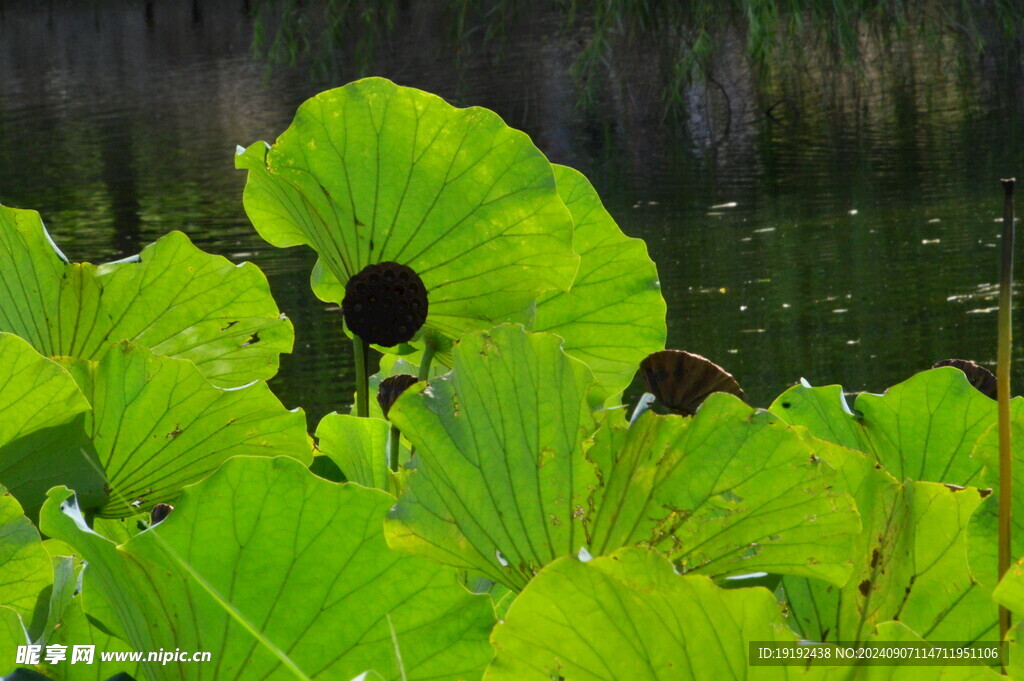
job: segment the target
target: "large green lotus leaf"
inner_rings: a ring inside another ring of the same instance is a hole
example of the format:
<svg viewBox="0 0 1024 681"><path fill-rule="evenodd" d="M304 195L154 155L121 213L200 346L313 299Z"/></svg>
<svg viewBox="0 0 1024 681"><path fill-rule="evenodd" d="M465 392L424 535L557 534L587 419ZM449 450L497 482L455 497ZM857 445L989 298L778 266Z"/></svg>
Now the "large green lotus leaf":
<svg viewBox="0 0 1024 681"><path fill-rule="evenodd" d="M261 141L238 155L237 165L249 171L244 197L246 211L260 235L276 246L310 245L320 256L313 278L313 290L322 300L341 303L347 280L369 264L392 261L411 267L420 275L428 291L429 311L426 327L452 338L522 314L543 291L570 288L580 260L572 251L572 219L558 195L550 163L525 134L506 126L496 114L480 107L457 109L436 96L372 77L317 95L300 106L293 122L270 149Z"/></svg>
<svg viewBox="0 0 1024 681"><path fill-rule="evenodd" d="M62 645L67 647L67 661L54 665L45 665L46 674L55 681L104 681L121 672L136 674L138 663L103 661L98 653L121 652L132 650L124 642L95 626L88 620L82 606L84 595L78 592L80 575L84 565L72 557L55 557L53 561L53 587L49 600L49 608L42 634L33 642L41 646ZM96 646L92 665L81 662L71 663L74 646L90 646Z"/></svg>
<svg viewBox="0 0 1024 681"><path fill-rule="evenodd" d="M570 290L551 292L538 301L533 330L556 333L565 339L564 349L569 355L588 363L603 395L609 397L619 394L629 385L641 360L649 354L664 348L666 337L666 305L660 290L656 266L648 255L646 244L641 240L625 236L605 209L593 187L580 172L555 164L554 169L559 194L572 215L574 223L573 248L581 256L579 270Z"/></svg>
<svg viewBox="0 0 1024 681"><path fill-rule="evenodd" d="M785 577L783 583L794 625L806 639L856 642L869 638L875 625L897 619L928 640L969 641L991 635L996 628L996 614L988 589L977 583L968 566L966 527L984 497L977 489L934 483L909 481L902 485L865 455L832 445L819 447L819 455L838 470L844 488L853 492L864 528L855 541L854 571L842 588L814 579Z"/></svg>
<svg viewBox="0 0 1024 681"><path fill-rule="evenodd" d="M812 443L768 412L751 408L734 396L718 392L710 396L693 418L646 414L627 432L610 468L602 468L603 493L592 517L591 551L597 554L640 542L660 547L685 570L714 575L758 571L818 577L842 585L850 575L853 538L861 529L853 498L837 484L835 470L820 460ZM603 429L596 440L616 436Z"/></svg>
<svg viewBox="0 0 1024 681"><path fill-rule="evenodd" d="M102 489L103 480L81 452L91 453L91 444L85 434L84 421L90 405L73 378L64 368L42 356L24 340L12 334L0 333L0 419L0 481L18 500L28 517L35 519L48 488L60 484L75 485L90 503L98 503L105 499Z"/></svg>
<svg viewBox="0 0 1024 681"><path fill-rule="evenodd" d="M408 389L390 410L391 419L417 449L408 467L414 470L387 524L390 544L468 569L518 590L544 565L561 556L577 552L586 542L584 527L589 510L588 499L597 482L595 471L584 455L584 442L597 426L591 412L599 399L590 391L594 381L588 367L561 351L561 339L551 334L529 334L517 325L502 325L490 331L464 335L453 351L454 369L448 374Z"/></svg>
<svg viewBox="0 0 1024 681"><path fill-rule="evenodd" d="M342 470L347 480L368 487L392 492L396 489L387 462L387 448L389 432L389 423L379 418L367 418L331 413L321 420L316 432L319 451L333 461Z"/></svg>
<svg viewBox="0 0 1024 681"><path fill-rule="evenodd" d="M75 362L70 368L93 404L93 411L86 420L86 428L96 451L96 460L109 486L109 497L98 513L106 517L122 517L150 508L157 503L173 501L183 486L203 478L231 456L242 454L271 457L285 454L310 464L313 455L305 430L305 416L301 410L286 410L263 382L236 389L220 389L210 383L191 362L153 355L148 349L122 342L98 362Z"/></svg>
<svg viewBox="0 0 1024 681"><path fill-rule="evenodd" d="M119 547L85 528L70 491L55 488L43 512L43 531L75 546L89 563L83 587L85 595L97 589L113 603L117 624L135 650L180 649L211 651L211 664L142 664L149 680L291 680L295 677L265 643L275 646L309 677L324 681L347 681L369 669L386 679L477 679L491 655L486 639L494 620L488 597L470 594L457 583L455 572L427 560L389 550L382 534L382 518L395 499L382 491L324 481L290 458L235 457L199 485L187 488L169 518ZM266 640L262 643L227 612L226 603ZM397 641L405 676L398 669L393 641ZM224 605L210 595L217 592Z"/></svg>
<svg viewBox="0 0 1024 681"><path fill-rule="evenodd" d="M883 395L863 393L856 398L853 410L849 409L839 387L812 388L805 385L794 386L775 400L770 409L789 424L807 426L815 436L868 454L900 480L910 479L964 485L975 484L982 465L970 456L975 442L996 419L996 403L976 390L959 369L943 367L922 372L891 388Z"/></svg>
<svg viewBox="0 0 1024 681"><path fill-rule="evenodd" d="M33 524L23 514L21 505L11 494L0 487L0 563L0 605L13 609L27 622L31 621L41 592L52 583L51 563L49 555L43 546L39 533Z"/></svg>
<svg viewBox="0 0 1024 681"><path fill-rule="evenodd" d="M0 328L25 338L44 355L99 360L120 340L132 340L162 355L191 360L218 386L237 386L276 375L280 353L292 350L293 325L280 314L263 273L253 264L234 265L225 258L201 252L181 232L171 232L143 250L138 257L99 266L69 263L49 238L36 211L0 208Z"/></svg>
<svg viewBox="0 0 1024 681"><path fill-rule="evenodd" d="M796 638L787 627L770 592L761 588L729 590L719 588L706 576L677 574L669 561L655 551L631 547L584 563L571 556L559 559L542 570L518 596L491 635L496 654L484 677L486 681L675 681L719 679L771 679L804 678L801 668L747 666L749 641L795 642Z"/></svg>

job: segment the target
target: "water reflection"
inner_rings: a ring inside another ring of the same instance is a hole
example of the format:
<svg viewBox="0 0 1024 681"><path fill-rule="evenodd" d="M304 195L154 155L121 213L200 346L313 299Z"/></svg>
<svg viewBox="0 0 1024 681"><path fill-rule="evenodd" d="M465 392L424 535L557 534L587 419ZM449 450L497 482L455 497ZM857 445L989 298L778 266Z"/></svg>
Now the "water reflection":
<svg viewBox="0 0 1024 681"><path fill-rule="evenodd" d="M567 73L580 46L557 29L557 17L536 13L510 29L496 64L494 46L476 45L469 58L454 59L435 3L415 3L418 22L376 51L372 72L439 93L457 103L485 105L530 134L551 159L586 172L625 232L645 238L658 266L669 307L670 344L710 357L736 375L752 403L761 405L802 376L816 384L842 382L851 390L880 390L941 358L960 356L991 363L995 355L994 289L1001 192L996 180L1023 167L1020 61L992 51L966 71L950 67L962 55L952 43L944 57L909 41L869 54L856 76L813 68L759 80L742 58L742 34L724 29L711 67L715 82L685 89L686 117L677 125L665 123L645 51L624 54L609 68L593 110L580 110L578 85ZM183 230L201 247L237 261L252 260L267 272L278 303L296 325L296 350L272 384L287 406L305 406L314 420L351 402L350 347L342 341L340 316L312 296L307 283L314 256L304 249L272 249L255 235L240 206L244 176L233 169L234 145L273 138L287 126L299 102L324 88L361 75L350 68L337 83L312 83L303 67L271 71L249 51L253 25L245 2L7 2L0 12L0 203L38 209L69 258L101 261L123 257L171 229Z"/></svg>

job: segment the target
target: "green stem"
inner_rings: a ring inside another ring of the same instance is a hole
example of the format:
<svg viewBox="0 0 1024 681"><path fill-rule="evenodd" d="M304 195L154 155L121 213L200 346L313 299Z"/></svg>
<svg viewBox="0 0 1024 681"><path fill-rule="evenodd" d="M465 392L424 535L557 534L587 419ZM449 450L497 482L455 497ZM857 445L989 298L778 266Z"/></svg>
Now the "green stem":
<svg viewBox="0 0 1024 681"><path fill-rule="evenodd" d="M366 343L357 335L353 335L354 345L354 353L356 380L356 404L357 416L362 417L369 417L368 349Z"/></svg>
<svg viewBox="0 0 1024 681"><path fill-rule="evenodd" d="M425 346L417 378L421 381L429 380L429 373L432 360L436 351L436 347L428 340Z"/></svg>
<svg viewBox="0 0 1024 681"><path fill-rule="evenodd" d="M388 445L388 465L391 471L397 472L399 467L400 437L400 431L393 425L390 426Z"/></svg>
<svg viewBox="0 0 1024 681"><path fill-rule="evenodd" d="M1012 464L1010 417L1010 379L1012 336L1012 283L1014 226L1013 193L1014 179L1003 179L1002 183L1005 191L1002 237L1002 251L998 329L997 382L998 422L1000 461L998 575L1001 580L1009 568L1011 559ZM999 611L1000 639L1004 641L1011 627L1011 617L1008 609L1000 605ZM1006 659L1002 662L1005 670Z"/></svg>

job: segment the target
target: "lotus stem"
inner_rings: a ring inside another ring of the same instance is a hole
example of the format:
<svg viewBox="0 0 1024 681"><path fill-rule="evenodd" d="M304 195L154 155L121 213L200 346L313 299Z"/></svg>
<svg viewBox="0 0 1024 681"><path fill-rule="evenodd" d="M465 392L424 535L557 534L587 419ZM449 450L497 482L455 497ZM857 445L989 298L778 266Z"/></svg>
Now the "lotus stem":
<svg viewBox="0 0 1024 681"><path fill-rule="evenodd" d="M1002 237L1002 250L998 328L997 383L998 425L1000 461L998 573L1000 580L1009 569L1011 559L1012 468L1010 412L1010 380L1012 337L1012 285L1014 226L1013 191L1015 179L1003 179L1002 184L1005 192ZM1011 626L1011 614L1005 606L999 606L1000 641L1005 641ZM1002 662L1005 670L1006 659Z"/></svg>
<svg viewBox="0 0 1024 681"><path fill-rule="evenodd" d="M645 392L638 401L629 422L630 427L645 413L647 412L656 400L656 396L649 392Z"/></svg>
<svg viewBox="0 0 1024 681"><path fill-rule="evenodd" d="M368 350L365 342L360 336L353 334L356 381L356 411L358 417L369 417Z"/></svg>
<svg viewBox="0 0 1024 681"><path fill-rule="evenodd" d="M421 381L429 380L430 366L436 350L435 345L427 339L425 346L417 378Z"/></svg>
<svg viewBox="0 0 1024 681"><path fill-rule="evenodd" d="M392 472L397 472L399 467L400 437L400 431L393 424L390 426L388 443L387 447L388 465Z"/></svg>

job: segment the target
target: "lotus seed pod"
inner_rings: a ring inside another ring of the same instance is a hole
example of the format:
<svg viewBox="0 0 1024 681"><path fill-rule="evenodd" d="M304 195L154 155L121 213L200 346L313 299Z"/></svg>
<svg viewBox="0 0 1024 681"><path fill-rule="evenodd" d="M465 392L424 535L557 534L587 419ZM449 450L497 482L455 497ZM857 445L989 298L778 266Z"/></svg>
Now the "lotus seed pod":
<svg viewBox="0 0 1024 681"><path fill-rule="evenodd" d="M971 361L962 359L947 359L935 363L932 368L937 368L945 366L950 366L961 370L966 376L968 380L978 391L994 400L997 399L997 379L991 371Z"/></svg>
<svg viewBox="0 0 1024 681"><path fill-rule="evenodd" d="M393 262L385 262L366 267L351 278L346 284L342 306L345 323L352 332L368 343L389 347L412 340L427 318L428 304L427 291L420 277L409 267Z"/></svg>
<svg viewBox="0 0 1024 681"><path fill-rule="evenodd" d="M377 399L386 419L390 410L401 394L409 387L415 384L418 380L416 377L409 374L400 374L386 378L382 381L378 389Z"/></svg>
<svg viewBox="0 0 1024 681"><path fill-rule="evenodd" d="M664 350L651 354L641 362L640 367L648 392L652 393L660 403L671 411L685 416L694 414L702 402L713 392L727 392L743 399L744 393L732 375L721 367L702 356L678 350Z"/></svg>
<svg viewBox="0 0 1024 681"><path fill-rule="evenodd" d="M165 519L171 512L175 508L171 505L166 503L157 503L151 510L151 526L155 525Z"/></svg>

